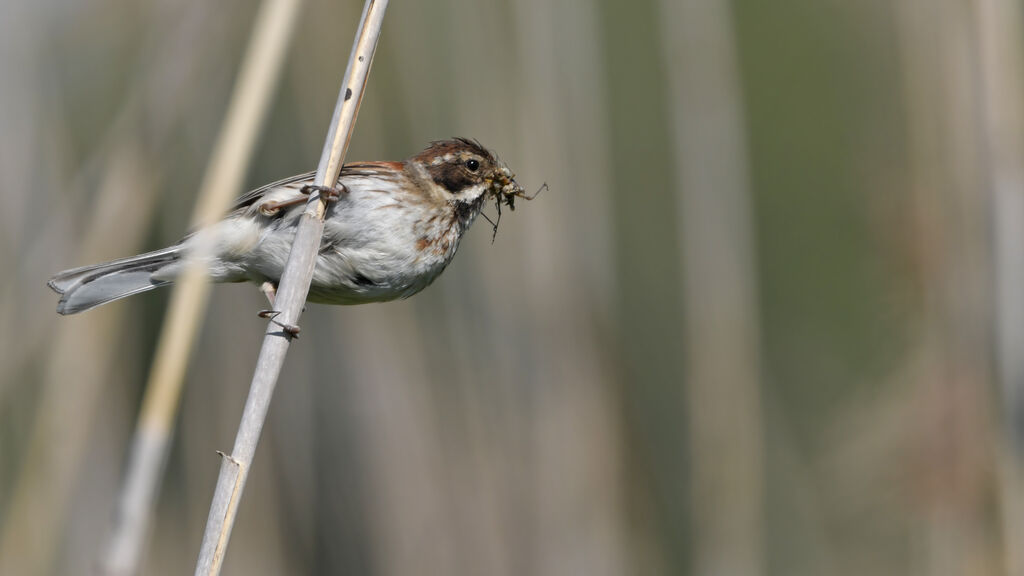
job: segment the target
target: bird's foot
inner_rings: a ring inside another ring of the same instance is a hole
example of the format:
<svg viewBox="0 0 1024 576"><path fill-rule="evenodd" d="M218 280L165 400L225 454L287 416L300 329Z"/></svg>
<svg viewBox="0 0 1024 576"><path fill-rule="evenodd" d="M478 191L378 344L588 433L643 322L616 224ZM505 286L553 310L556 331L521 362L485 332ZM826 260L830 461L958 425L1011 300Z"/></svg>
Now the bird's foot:
<svg viewBox="0 0 1024 576"><path fill-rule="evenodd" d="M316 185L305 185L299 190L303 194L308 195L314 192L319 192L324 200L330 202L338 200L342 194L347 194L349 191L347 187L343 184L339 183L337 187L334 188L326 186Z"/></svg>
<svg viewBox="0 0 1024 576"><path fill-rule="evenodd" d="M339 184L337 188L317 185L305 185L300 189L300 193L306 196L314 192L319 192L324 200L328 202L334 202L338 200L342 194L348 193L347 187L343 184ZM307 197L298 197L288 200L262 203L259 207L259 211L266 216L272 216L276 214L283 208L306 203Z"/></svg>
<svg viewBox="0 0 1024 576"><path fill-rule="evenodd" d="M257 314L261 318L269 319L272 323L280 327L289 338L298 338L301 330L299 326L281 322L276 319L282 312L275 310L263 310Z"/></svg>

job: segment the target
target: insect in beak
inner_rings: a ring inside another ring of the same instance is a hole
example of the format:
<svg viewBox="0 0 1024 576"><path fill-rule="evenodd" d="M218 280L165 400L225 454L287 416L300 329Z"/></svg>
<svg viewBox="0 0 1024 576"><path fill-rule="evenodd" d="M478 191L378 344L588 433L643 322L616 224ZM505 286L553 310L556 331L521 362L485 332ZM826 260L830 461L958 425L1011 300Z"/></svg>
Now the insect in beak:
<svg viewBox="0 0 1024 576"><path fill-rule="evenodd" d="M508 207L514 211L515 207L514 202L515 198L520 198L528 201L533 200L542 191L549 188L546 182L532 194L526 194L521 186L519 186L513 178L503 192L503 199Z"/></svg>
<svg viewBox="0 0 1024 576"><path fill-rule="evenodd" d="M521 198L528 201L536 197L540 192L548 187L545 182L534 194L526 194L524 190L515 180L514 174L510 173L507 169L503 169L496 182L499 187L496 196L500 215L500 204L503 203L514 211L515 207L514 202L516 198Z"/></svg>
<svg viewBox="0 0 1024 576"><path fill-rule="evenodd" d="M536 191L532 194L526 194L524 190L516 181L513 174L509 173L506 168L493 183L494 189L495 208L497 213L496 219L493 221L483 213L483 217L491 224L493 229L492 236L492 244L495 240L502 213L502 204L507 205L513 212L515 209L515 198L521 198L528 201L533 199L542 191L549 187L546 182Z"/></svg>

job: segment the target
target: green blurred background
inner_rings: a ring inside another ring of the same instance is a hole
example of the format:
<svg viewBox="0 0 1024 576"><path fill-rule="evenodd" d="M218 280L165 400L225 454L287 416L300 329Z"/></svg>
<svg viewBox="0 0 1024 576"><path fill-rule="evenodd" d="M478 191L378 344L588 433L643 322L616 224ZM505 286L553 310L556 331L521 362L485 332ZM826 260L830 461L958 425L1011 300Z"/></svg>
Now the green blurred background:
<svg viewBox="0 0 1024 576"><path fill-rule="evenodd" d="M476 137L500 154L527 189L550 185L539 198L504 214L495 243L485 222L469 232L454 263L432 287L409 301L347 308L310 305L276 393L227 557L225 574L808 574L1024 574L1023 373L1014 362L1024 351L1015 301L1024 298L1024 152L1024 60L1020 1L1007 0L522 0L392 1L348 159L402 159L449 135ZM127 449L168 295L160 290L74 317L57 317L45 280L59 270L175 243L185 231L253 21L255 0L4 1L0 7L0 405L0 564L11 574L83 574L94 570L108 534ZM264 328L262 296L250 285L216 286L189 375L142 573L179 574L193 570L222 451L231 446ZM363 3L307 0L247 180L247 188L315 168Z"/></svg>

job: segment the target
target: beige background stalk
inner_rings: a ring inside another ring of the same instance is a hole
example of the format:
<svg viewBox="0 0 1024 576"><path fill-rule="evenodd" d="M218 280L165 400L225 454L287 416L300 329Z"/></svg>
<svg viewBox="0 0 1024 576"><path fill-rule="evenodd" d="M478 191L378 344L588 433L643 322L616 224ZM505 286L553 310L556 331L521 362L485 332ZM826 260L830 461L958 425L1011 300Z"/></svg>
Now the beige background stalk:
<svg viewBox="0 0 1024 576"><path fill-rule="evenodd" d="M744 134L745 117L730 2L708 2L701 0L666 0L662 2L661 21L668 62L678 63L669 71L670 93L678 104L673 115L673 151L679 212L684 308L687 403L690 426L692 532L695 540L694 575L741 574L752 576L764 573L764 429L761 404L760 327L757 305L757 279L751 195L748 178L747 144Z"/></svg>
<svg viewBox="0 0 1024 576"><path fill-rule="evenodd" d="M122 362L137 353L135 333L124 329L125 311L112 309L43 330L18 318L26 298L33 303L28 310L42 307L35 302L37 280L56 270L32 270L4 286L0 320L27 327L6 349L5 376L0 379L0 401L31 358L46 354L45 370L32 384L40 390L37 412L26 440L25 456L13 480L0 539L0 574L45 574L60 570L62 535L72 516L76 491L88 465L87 455L98 417L117 426L108 409L121 403L108 397L124 386L132 364ZM64 254L61 266L98 261L141 250L158 200L158 191L166 177L166 167L154 159L163 157L172 142L172 129L194 105L192 95L172 88L177 81L186 84L224 62L220 56L198 60L206 44L195 39L212 37L203 27L214 23L203 6L195 6L185 20L169 27L164 20L162 33L153 35L156 56L144 60L114 118L75 173L63 178L55 173L62 155L57 134L47 139L58 149L50 151L50 181L22 185L54 194L53 207L37 242L17 247L26 254ZM10 182L31 171L30 159L21 156L27 143L6 141L4 157ZM12 66L8 59L3 74L12 81L8 87L26 91L39 84L32 66ZM29 221L28 205L19 212L14 203L3 214L8 228ZM25 20L4 20L11 27L4 35L10 39L24 32ZM49 103L28 91L23 95L30 111ZM71 242L66 235L80 229L81 241ZM61 130L66 119L54 119L54 130ZM37 113L27 112L21 120L29 123ZM96 190L90 195L82 191L91 184Z"/></svg>
<svg viewBox="0 0 1024 576"><path fill-rule="evenodd" d="M129 457L127 471L119 500L116 521L103 561L105 574L128 575L137 573L149 530L150 520L166 462L186 371L197 331L205 316L210 288L202 262L202 254L197 254L197 260L175 284L147 384ZM222 129L200 188L192 223L194 230L212 224L223 216L239 193L269 107L276 89L302 0L264 0L257 15Z"/></svg>
<svg viewBox="0 0 1024 576"><path fill-rule="evenodd" d="M995 538L996 530L976 504L994 492L996 467L991 395L995 387L985 385L994 376L992 328L989 320L993 273L990 241L990 197L987 192L980 117L982 93L975 81L979 62L971 6L955 0L901 0L898 5L900 39L906 75L907 120L910 187L915 249L924 282L922 298L922 335L909 384L915 424L920 431L913 444L922 464L913 480L920 493L916 523L924 570L933 575L998 574L1003 572Z"/></svg>
<svg viewBox="0 0 1024 576"><path fill-rule="evenodd" d="M1004 539L1008 543L1024 542L1024 436L1021 428L1024 423L1024 46L1022 42L1024 13L1019 2L1012 0L980 0L974 3L982 110L981 126L987 175L985 183L991 196L994 281L994 330L997 378L1005 403L1002 408L1003 444L1000 448L1000 492ZM1005 573L1014 576L1024 576L1024 552L1019 545L1005 545Z"/></svg>

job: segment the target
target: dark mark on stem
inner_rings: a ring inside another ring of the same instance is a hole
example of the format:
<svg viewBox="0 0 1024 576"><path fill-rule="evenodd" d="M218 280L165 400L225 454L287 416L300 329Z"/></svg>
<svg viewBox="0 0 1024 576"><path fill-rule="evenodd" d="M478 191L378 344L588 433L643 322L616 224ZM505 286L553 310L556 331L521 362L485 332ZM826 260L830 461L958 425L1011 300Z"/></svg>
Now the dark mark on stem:
<svg viewBox="0 0 1024 576"><path fill-rule="evenodd" d="M347 101L351 98L352 94L352 91L349 87L348 89L347 87L345 97L345 101Z"/></svg>

